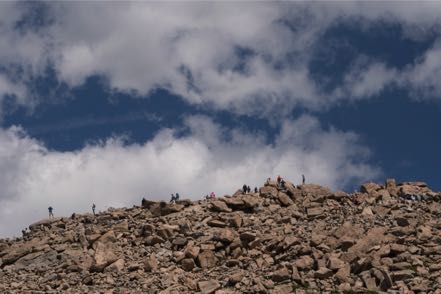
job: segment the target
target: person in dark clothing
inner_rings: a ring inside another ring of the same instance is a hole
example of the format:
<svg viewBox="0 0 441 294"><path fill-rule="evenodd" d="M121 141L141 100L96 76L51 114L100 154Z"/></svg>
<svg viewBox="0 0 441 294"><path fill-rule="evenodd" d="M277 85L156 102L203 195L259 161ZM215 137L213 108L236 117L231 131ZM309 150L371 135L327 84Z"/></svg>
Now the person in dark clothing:
<svg viewBox="0 0 441 294"><path fill-rule="evenodd" d="M243 193L246 194L247 192L247 186L245 183L242 188Z"/></svg>
<svg viewBox="0 0 441 294"><path fill-rule="evenodd" d="M49 207L48 208L49 214L49 218L54 218L53 209L51 206Z"/></svg>
<svg viewBox="0 0 441 294"><path fill-rule="evenodd" d="M176 193L175 198L175 203L177 200L178 202L180 197L179 193Z"/></svg>
<svg viewBox="0 0 441 294"><path fill-rule="evenodd" d="M247 186L247 192L250 193L251 191L251 190L250 186Z"/></svg>
<svg viewBox="0 0 441 294"><path fill-rule="evenodd" d="M175 202L175 198L176 199L174 194L171 194L171 198L170 203L171 203Z"/></svg>
<svg viewBox="0 0 441 294"><path fill-rule="evenodd" d="M96 204L95 206L94 202L92 206L93 215L95 215Z"/></svg>
<svg viewBox="0 0 441 294"><path fill-rule="evenodd" d="M302 176L302 184L305 184L305 177L303 173Z"/></svg>
<svg viewBox="0 0 441 294"><path fill-rule="evenodd" d="M256 186L254 189L254 193L258 193L258 188Z"/></svg>

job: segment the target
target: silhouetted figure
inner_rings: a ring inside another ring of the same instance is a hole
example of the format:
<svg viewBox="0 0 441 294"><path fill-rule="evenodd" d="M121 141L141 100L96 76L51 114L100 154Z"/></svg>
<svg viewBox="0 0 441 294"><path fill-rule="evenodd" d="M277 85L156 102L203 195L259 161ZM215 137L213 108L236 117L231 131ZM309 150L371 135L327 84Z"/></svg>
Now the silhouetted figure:
<svg viewBox="0 0 441 294"><path fill-rule="evenodd" d="M76 214L74 213L72 213L71 218L73 220L77 219L76 218Z"/></svg>
<svg viewBox="0 0 441 294"><path fill-rule="evenodd" d="M176 199L174 194L171 194L171 198L170 203L171 203L175 202L175 198Z"/></svg>
<svg viewBox="0 0 441 294"><path fill-rule="evenodd" d="M281 185L282 178L279 174L277 178L277 184L279 188Z"/></svg>
<svg viewBox="0 0 441 294"><path fill-rule="evenodd" d="M250 193L251 191L251 190L250 186L247 186L247 192Z"/></svg>
<svg viewBox="0 0 441 294"><path fill-rule="evenodd" d="M54 218L53 209L51 206L49 207L48 208L49 214L49 218Z"/></svg>
<svg viewBox="0 0 441 294"><path fill-rule="evenodd" d="M258 193L258 188L256 186L254 189L254 193Z"/></svg>
<svg viewBox="0 0 441 294"><path fill-rule="evenodd" d="M179 193L176 193L175 198L175 202L178 201L179 201L180 197Z"/></svg>
<svg viewBox="0 0 441 294"><path fill-rule="evenodd" d="M247 192L247 186L245 183L242 188L243 193L246 194Z"/></svg>
<svg viewBox="0 0 441 294"><path fill-rule="evenodd" d="M95 215L96 204L95 206L94 202L92 206L93 215Z"/></svg>
<svg viewBox="0 0 441 294"><path fill-rule="evenodd" d="M305 184L305 177L303 173L302 176L302 184Z"/></svg>

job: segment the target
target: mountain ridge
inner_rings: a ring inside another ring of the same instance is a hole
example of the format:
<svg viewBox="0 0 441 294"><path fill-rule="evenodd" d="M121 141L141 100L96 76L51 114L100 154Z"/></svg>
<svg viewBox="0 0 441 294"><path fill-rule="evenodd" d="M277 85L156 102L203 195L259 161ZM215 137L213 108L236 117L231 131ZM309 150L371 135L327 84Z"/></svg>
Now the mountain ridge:
<svg viewBox="0 0 441 294"><path fill-rule="evenodd" d="M6 293L26 292L33 293L181 293L286 293L385 292L389 293L416 292L441 293L441 193L432 191L424 182L404 182L397 185L393 179L388 179L384 184L364 183L358 192L350 193L336 191L314 184L295 185L290 182L267 181L256 193L244 193L240 189L232 195L201 201L182 200L171 203L143 200L140 206L129 208L112 208L96 214L74 214L69 218L44 219L29 226L29 231L25 231L22 238L0 239L0 289Z"/></svg>

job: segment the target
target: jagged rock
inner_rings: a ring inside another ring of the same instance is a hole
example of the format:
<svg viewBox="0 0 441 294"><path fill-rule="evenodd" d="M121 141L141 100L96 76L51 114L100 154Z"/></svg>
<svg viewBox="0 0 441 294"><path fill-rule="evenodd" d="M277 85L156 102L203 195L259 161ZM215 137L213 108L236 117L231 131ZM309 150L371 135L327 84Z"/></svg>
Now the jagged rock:
<svg viewBox="0 0 441 294"><path fill-rule="evenodd" d="M118 259L118 260L108 266L104 269L104 272L121 272L124 268L125 264L124 259Z"/></svg>
<svg viewBox="0 0 441 294"><path fill-rule="evenodd" d="M106 267L117 260L118 258L114 251L114 246L111 244L99 241L94 243L95 251L94 257L94 261L95 261L92 267L94 271L103 271L105 267Z"/></svg>
<svg viewBox="0 0 441 294"><path fill-rule="evenodd" d="M276 187L272 186L265 186L260 188L260 194L263 196L268 197L277 198L278 194L278 191Z"/></svg>
<svg viewBox="0 0 441 294"><path fill-rule="evenodd" d="M218 281L214 280L210 280L208 281L204 281L198 282L198 287L200 292L201 290L201 293L206 294L214 293L216 290L220 288L220 284Z"/></svg>
<svg viewBox="0 0 441 294"><path fill-rule="evenodd" d="M214 227L218 227L222 228L227 227L227 224L224 222L217 220L209 220L207 223L207 225Z"/></svg>
<svg viewBox="0 0 441 294"><path fill-rule="evenodd" d="M156 256L153 254L152 254L145 260L144 265L144 270L147 271L147 272L156 270L158 267L158 262Z"/></svg>
<svg viewBox="0 0 441 294"><path fill-rule="evenodd" d="M321 267L314 273L314 277L320 279L326 279L332 276L333 275L333 271L325 267Z"/></svg>
<svg viewBox="0 0 441 294"><path fill-rule="evenodd" d="M166 241L162 238L156 235L151 236L147 237L145 243L148 245L152 245L159 244L164 242Z"/></svg>
<svg viewBox="0 0 441 294"><path fill-rule="evenodd" d="M338 258L333 256L331 256L328 260L327 267L332 270L337 270L345 266L345 262Z"/></svg>
<svg viewBox="0 0 441 294"><path fill-rule="evenodd" d="M372 207L365 207L362 212L362 215L365 216L374 216L374 214L371 208Z"/></svg>
<svg viewBox="0 0 441 294"><path fill-rule="evenodd" d="M308 218L311 218L322 217L324 213L324 209L321 207L312 207L307 209L307 214Z"/></svg>
<svg viewBox="0 0 441 294"><path fill-rule="evenodd" d="M286 267L284 267L274 272L271 277L274 282L281 282L290 279L291 275Z"/></svg>
<svg viewBox="0 0 441 294"><path fill-rule="evenodd" d="M194 259L198 256L200 251L200 247L196 246L192 245L194 244L189 244L186 249L185 248L184 254L186 257Z"/></svg>
<svg viewBox="0 0 441 294"><path fill-rule="evenodd" d="M222 212L231 212L232 210L232 209L228 207L226 203L222 201L212 201L211 203L211 207L213 211Z"/></svg>
<svg viewBox="0 0 441 294"><path fill-rule="evenodd" d="M371 183L366 183L362 185L361 184L360 192L365 193L372 194L372 193L381 189L381 186L375 183Z"/></svg>
<svg viewBox="0 0 441 294"><path fill-rule="evenodd" d="M283 192L279 192L277 197L278 197L279 202L284 206L289 206L295 203L284 193Z"/></svg>
<svg viewBox="0 0 441 294"><path fill-rule="evenodd" d="M216 265L217 259L212 250L206 250L199 254L197 258L199 263L200 267L205 269L214 267Z"/></svg>
<svg viewBox="0 0 441 294"><path fill-rule="evenodd" d="M181 261L182 270L183 268L186 271L190 271L194 269L195 267L195 263L193 259L191 258L186 258Z"/></svg>
<svg viewBox="0 0 441 294"><path fill-rule="evenodd" d="M229 229L230 228L226 228L221 230L214 236L214 239L222 242L229 243L233 242L233 241L236 237L236 235L233 230Z"/></svg>
<svg viewBox="0 0 441 294"><path fill-rule="evenodd" d="M409 270L402 270L398 271L392 272L391 277L395 282L398 281L402 281L407 280L413 278L414 274L413 271Z"/></svg>
<svg viewBox="0 0 441 294"><path fill-rule="evenodd" d="M243 242L247 244L255 240L256 238L256 234L251 232L244 232L240 234L240 238L242 241Z"/></svg>
<svg viewBox="0 0 441 294"><path fill-rule="evenodd" d="M294 266L295 265L297 269L302 270L307 270L312 269L314 265L314 260L309 256L306 255L302 256L294 262Z"/></svg>
<svg viewBox="0 0 441 294"><path fill-rule="evenodd" d="M283 188L271 182L260 189L259 193L244 194L240 191L214 200L170 203L144 200L141 207L109 209L96 215L76 213L74 218L44 220L31 225L32 229L24 232L23 238L0 239L0 289L7 293L35 293L58 292L74 293L119 291L130 293L193 293L197 292L216 293L307 293L306 286L313 292L339 293L345 291L364 293L371 291L410 291L434 294L441 281L439 261L441 257L441 193L432 192L425 183L407 182L397 185L389 179L384 186L371 183L364 185L363 193L332 192L327 188L312 184L295 186L287 180Z"/></svg>

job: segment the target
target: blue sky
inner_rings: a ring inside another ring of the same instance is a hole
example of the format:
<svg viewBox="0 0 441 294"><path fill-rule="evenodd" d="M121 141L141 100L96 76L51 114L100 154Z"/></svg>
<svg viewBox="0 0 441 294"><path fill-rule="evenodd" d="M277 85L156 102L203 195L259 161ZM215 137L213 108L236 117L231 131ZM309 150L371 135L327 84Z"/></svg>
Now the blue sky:
<svg viewBox="0 0 441 294"><path fill-rule="evenodd" d="M31 222L44 217L50 204L59 216L89 210L94 201L99 209L137 204L141 198L166 199L174 192L196 200L213 191L221 195L233 192L244 183L254 186L259 185L269 176L282 175L296 183L304 173L308 181L339 189L354 190L363 182L372 180L381 182L392 176L399 181L424 180L435 190L441 190L440 162L441 86L438 78L441 67L439 4L434 2L412 3L322 2L260 3L96 3L92 2L70 3L0 3L0 183L1 235L14 234ZM14 226L6 225L4 220L13 216L18 219Z"/></svg>

